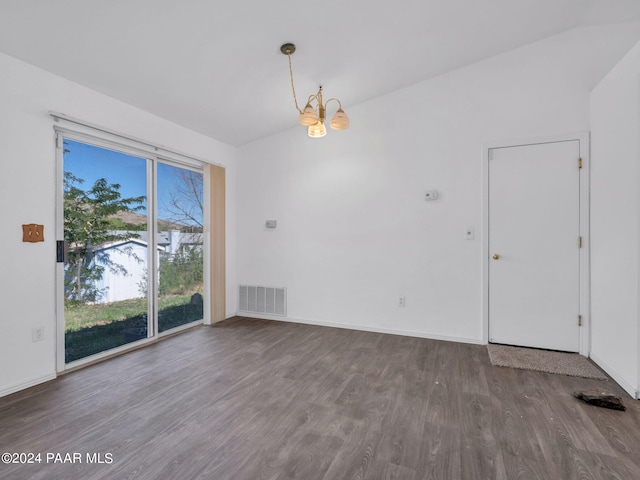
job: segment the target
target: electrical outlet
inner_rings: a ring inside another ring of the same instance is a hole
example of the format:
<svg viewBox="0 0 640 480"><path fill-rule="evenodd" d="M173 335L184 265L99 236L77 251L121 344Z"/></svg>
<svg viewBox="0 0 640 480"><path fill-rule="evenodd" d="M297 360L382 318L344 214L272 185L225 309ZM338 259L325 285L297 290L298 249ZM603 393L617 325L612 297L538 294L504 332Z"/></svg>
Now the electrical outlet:
<svg viewBox="0 0 640 480"><path fill-rule="evenodd" d="M400 296L398 300L398 306L401 307L405 307L405 298L404 296Z"/></svg>
<svg viewBox="0 0 640 480"><path fill-rule="evenodd" d="M37 327L32 329L32 342L36 342L41 341L44 339L44 327Z"/></svg>

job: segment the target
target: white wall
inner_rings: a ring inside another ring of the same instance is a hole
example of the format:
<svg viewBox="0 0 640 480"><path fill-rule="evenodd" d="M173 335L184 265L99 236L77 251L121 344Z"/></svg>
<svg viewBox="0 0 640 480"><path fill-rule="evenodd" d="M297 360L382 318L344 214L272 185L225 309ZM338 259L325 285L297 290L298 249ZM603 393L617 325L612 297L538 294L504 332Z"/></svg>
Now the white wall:
<svg viewBox="0 0 640 480"><path fill-rule="evenodd" d="M591 97L591 125L592 169L591 192L592 314L592 358L620 383L633 396L640 387L639 368L640 333L638 327L640 315L638 300L640 265L639 260L640 234L640 110L639 106L640 72L640 44L638 44L609 74L593 91Z"/></svg>
<svg viewBox="0 0 640 480"><path fill-rule="evenodd" d="M618 36L621 26L578 29L351 107L342 99L353 126L345 132L330 131L322 140L309 139L301 126L238 149L238 279L240 284L288 287L288 318L292 320L474 342L482 341L481 254L481 163L483 142L503 139L524 138L589 130L589 91L639 38L637 25ZM441 197L435 202L425 202L424 192L436 188ZM263 226L266 219L277 219L279 228L270 231ZM475 227L475 241L465 240L465 228ZM399 295L407 297L404 309L397 306ZM331 85L324 85L326 94L332 97Z"/></svg>
<svg viewBox="0 0 640 480"><path fill-rule="evenodd" d="M21 62L0 53L0 137L0 159L2 170L0 177L0 208L3 232L0 236L0 250L3 254L0 293L0 396L52 377L55 373L55 192L56 186L53 120L48 114L49 110L58 111L121 132L224 165L227 169L227 283L236 285L235 258L235 148L231 147ZM27 223L44 224L45 243L22 243L21 225ZM44 326L44 342L31 343L31 329L37 326ZM229 288L227 301L231 315L236 308L236 290Z"/></svg>

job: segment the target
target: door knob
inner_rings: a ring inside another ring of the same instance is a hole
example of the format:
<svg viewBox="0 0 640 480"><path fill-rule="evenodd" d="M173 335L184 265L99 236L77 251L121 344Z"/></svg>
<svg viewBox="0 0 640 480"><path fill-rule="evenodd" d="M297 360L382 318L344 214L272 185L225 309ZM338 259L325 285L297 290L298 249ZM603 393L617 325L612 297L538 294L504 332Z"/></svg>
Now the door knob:
<svg viewBox="0 0 640 480"><path fill-rule="evenodd" d="M498 260L500 257L500 255L496 253L495 252L492 256L492 257L494 260Z"/></svg>

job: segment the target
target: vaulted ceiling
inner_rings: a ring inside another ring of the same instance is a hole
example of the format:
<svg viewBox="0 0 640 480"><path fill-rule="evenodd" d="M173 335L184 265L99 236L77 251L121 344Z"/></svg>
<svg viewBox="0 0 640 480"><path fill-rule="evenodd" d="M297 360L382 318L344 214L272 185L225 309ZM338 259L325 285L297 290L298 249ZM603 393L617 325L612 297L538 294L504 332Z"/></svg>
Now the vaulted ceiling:
<svg viewBox="0 0 640 480"><path fill-rule="evenodd" d="M206 0L114 0L99 2L83 0L0 0L0 51L90 88L227 143L238 146L291 127L297 123L289 82L287 59L279 51L280 44L291 41L298 46L292 60L299 98L305 98L322 84L327 95L341 98L346 110L353 105L434 76L577 27L640 21L640 0L404 0L400 2L361 0L283 0L268 2L263 0L223 2Z"/></svg>

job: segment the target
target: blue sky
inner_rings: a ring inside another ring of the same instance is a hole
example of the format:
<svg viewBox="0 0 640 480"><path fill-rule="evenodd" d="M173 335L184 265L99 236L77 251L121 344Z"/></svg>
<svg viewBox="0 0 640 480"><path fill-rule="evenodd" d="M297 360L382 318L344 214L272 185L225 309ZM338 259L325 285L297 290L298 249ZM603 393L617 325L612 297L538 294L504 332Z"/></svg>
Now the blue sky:
<svg viewBox="0 0 640 480"><path fill-rule="evenodd" d="M66 138L64 148L69 151L64 154L64 170L86 181L79 188L89 189L97 179L105 177L110 184L121 184L120 192L122 197L132 197L143 196L147 195L146 180L147 159L72 140ZM181 169L170 165L158 163L158 219L164 219L170 216L163 207L167 202L170 194L178 179L176 175ZM146 213L146 201L145 210L138 213Z"/></svg>

